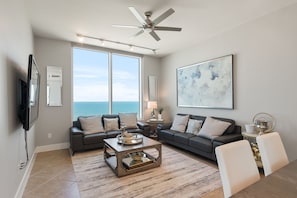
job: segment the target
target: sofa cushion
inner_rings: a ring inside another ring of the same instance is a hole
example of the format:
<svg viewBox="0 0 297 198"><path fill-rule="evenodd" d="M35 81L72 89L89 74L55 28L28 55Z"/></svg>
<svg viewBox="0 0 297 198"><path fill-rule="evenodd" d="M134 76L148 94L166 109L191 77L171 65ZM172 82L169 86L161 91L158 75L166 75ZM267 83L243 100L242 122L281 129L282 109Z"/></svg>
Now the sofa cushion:
<svg viewBox="0 0 297 198"><path fill-rule="evenodd" d="M205 152L212 153L213 149L212 146L213 148L212 142L208 139L202 137L196 136L189 138L189 145L192 147Z"/></svg>
<svg viewBox="0 0 297 198"><path fill-rule="evenodd" d="M119 130L118 119L119 118L104 118L104 125L105 131L118 130Z"/></svg>
<svg viewBox="0 0 297 198"><path fill-rule="evenodd" d="M120 121L121 128L122 127L129 128L133 129L138 128L137 123L137 113L119 113Z"/></svg>
<svg viewBox="0 0 297 198"><path fill-rule="evenodd" d="M171 130L161 130L159 134L158 135L160 139L167 139L173 141L174 139L174 135L175 133L179 133L179 132Z"/></svg>
<svg viewBox="0 0 297 198"><path fill-rule="evenodd" d="M113 138L120 134L121 134L122 131L118 130L113 130L111 131L107 131L106 134L106 138Z"/></svg>
<svg viewBox="0 0 297 198"><path fill-rule="evenodd" d="M103 142L103 139L107 137L105 133L95 133L93 134L85 135L83 138L83 140L84 144L88 145L89 144L98 144L99 142Z"/></svg>
<svg viewBox="0 0 297 198"><path fill-rule="evenodd" d="M216 137L221 136L230 125L231 123L223 121L209 117L207 117L201 129L198 134L198 136L205 137L211 139L212 139Z"/></svg>
<svg viewBox="0 0 297 198"><path fill-rule="evenodd" d="M174 134L174 141L180 143L187 145L188 145L189 141L189 137L190 138L196 135L194 135L190 133L184 133L178 132Z"/></svg>
<svg viewBox="0 0 297 198"><path fill-rule="evenodd" d="M170 129L173 130L183 132L185 132L186 127L188 122L189 116L190 115L181 116L183 115L175 115L175 116L174 120Z"/></svg>
<svg viewBox="0 0 297 198"><path fill-rule="evenodd" d="M191 115L190 114L189 119L202 120L204 122L206 118L205 116Z"/></svg>
<svg viewBox="0 0 297 198"><path fill-rule="evenodd" d="M187 127L186 133L195 134L193 135L198 135L198 133L201 128L201 126L203 122L203 120L201 120L189 119Z"/></svg>
<svg viewBox="0 0 297 198"><path fill-rule="evenodd" d="M85 134L90 134L100 132L104 132L104 128L103 128L101 120L101 116L92 116L88 117L80 117L78 118L81 125L82 129L83 130Z"/></svg>

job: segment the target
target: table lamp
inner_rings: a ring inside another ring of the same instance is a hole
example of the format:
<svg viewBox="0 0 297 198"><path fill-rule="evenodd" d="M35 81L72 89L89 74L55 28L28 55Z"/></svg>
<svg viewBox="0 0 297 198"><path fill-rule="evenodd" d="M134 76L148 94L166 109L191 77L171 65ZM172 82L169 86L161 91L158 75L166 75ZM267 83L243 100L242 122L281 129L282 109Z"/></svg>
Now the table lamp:
<svg viewBox="0 0 297 198"><path fill-rule="evenodd" d="M152 109L151 115L151 119L156 119L155 116L155 112L154 111L157 107L157 101L148 101L148 109Z"/></svg>

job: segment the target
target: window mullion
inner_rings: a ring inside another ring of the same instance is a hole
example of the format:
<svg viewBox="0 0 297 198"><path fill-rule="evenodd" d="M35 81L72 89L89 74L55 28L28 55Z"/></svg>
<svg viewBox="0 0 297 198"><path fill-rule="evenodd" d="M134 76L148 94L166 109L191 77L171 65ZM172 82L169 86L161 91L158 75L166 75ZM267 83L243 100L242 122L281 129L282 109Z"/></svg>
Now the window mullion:
<svg viewBox="0 0 297 198"><path fill-rule="evenodd" d="M109 54L108 69L108 84L109 82L108 91L108 97L109 111L110 115L112 112L112 99L113 101L112 97L113 99L112 94L112 86L113 88L112 83L112 53L107 53Z"/></svg>

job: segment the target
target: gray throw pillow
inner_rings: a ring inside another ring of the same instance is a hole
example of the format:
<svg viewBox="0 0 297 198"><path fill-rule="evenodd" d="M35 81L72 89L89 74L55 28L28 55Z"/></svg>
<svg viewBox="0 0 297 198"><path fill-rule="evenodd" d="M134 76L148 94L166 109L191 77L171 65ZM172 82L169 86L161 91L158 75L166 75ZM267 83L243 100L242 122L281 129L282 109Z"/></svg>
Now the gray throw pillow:
<svg viewBox="0 0 297 198"><path fill-rule="evenodd" d="M198 136L205 137L211 139L221 136L230 125L232 123L222 121L209 117L207 117L198 134Z"/></svg>
<svg viewBox="0 0 297 198"><path fill-rule="evenodd" d="M130 129L134 129L138 128L137 123L137 113L119 113L121 127L125 127Z"/></svg>
<svg viewBox="0 0 297 198"><path fill-rule="evenodd" d="M186 133L190 133L196 135L198 135L199 130L200 131L202 123L203 123L203 120L201 120L189 119L187 127Z"/></svg>
<svg viewBox="0 0 297 198"><path fill-rule="evenodd" d="M104 118L104 123L105 131L118 130L119 130L118 119L119 118Z"/></svg>
<svg viewBox="0 0 297 198"><path fill-rule="evenodd" d="M104 128L103 128L101 120L101 116L91 116L89 117L79 117L79 119L82 129L83 130L85 134L90 134L100 132L104 132Z"/></svg>
<svg viewBox="0 0 297 198"><path fill-rule="evenodd" d="M184 116L178 115L176 115L174 120L172 124L171 130L177 130L175 131L185 132L186 127L189 119L189 115Z"/></svg>

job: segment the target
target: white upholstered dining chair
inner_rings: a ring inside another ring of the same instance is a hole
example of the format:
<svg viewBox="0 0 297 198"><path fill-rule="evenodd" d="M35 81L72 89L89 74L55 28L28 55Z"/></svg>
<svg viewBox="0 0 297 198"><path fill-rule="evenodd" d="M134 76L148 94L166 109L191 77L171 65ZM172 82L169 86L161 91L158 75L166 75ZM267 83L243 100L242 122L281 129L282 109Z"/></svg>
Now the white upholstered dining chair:
<svg viewBox="0 0 297 198"><path fill-rule="evenodd" d="M260 179L259 172L249 143L246 139L230 143L215 148L218 165L222 182L223 187L224 197L230 197L234 194L254 183Z"/></svg>
<svg viewBox="0 0 297 198"><path fill-rule="evenodd" d="M258 136L257 135L256 139L261 157L262 162L265 176L269 175L278 169L288 164L289 163L287 155L283 145L282 141L278 132L273 132L264 135Z"/></svg>

